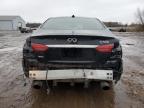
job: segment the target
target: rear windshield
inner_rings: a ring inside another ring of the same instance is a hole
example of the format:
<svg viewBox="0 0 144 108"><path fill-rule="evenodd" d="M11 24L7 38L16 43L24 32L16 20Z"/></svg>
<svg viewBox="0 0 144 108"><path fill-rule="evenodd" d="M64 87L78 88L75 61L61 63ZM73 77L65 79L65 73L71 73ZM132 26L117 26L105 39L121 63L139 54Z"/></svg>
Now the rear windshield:
<svg viewBox="0 0 144 108"><path fill-rule="evenodd" d="M100 30L105 29L105 27L99 20L92 18L50 18L52 19L48 19L41 27L42 29L55 30Z"/></svg>

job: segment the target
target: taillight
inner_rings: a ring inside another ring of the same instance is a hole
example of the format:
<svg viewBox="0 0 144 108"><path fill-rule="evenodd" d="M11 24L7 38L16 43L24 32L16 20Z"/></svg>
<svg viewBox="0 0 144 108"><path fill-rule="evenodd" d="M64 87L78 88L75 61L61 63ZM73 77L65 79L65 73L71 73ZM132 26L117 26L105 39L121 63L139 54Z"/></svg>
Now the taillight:
<svg viewBox="0 0 144 108"><path fill-rule="evenodd" d="M48 46L41 44L32 43L32 46L31 44L33 51L38 52L44 52L48 50Z"/></svg>
<svg viewBox="0 0 144 108"><path fill-rule="evenodd" d="M100 45L96 47L96 50L99 52L108 53L112 52L112 50L114 46L113 44L109 44L105 45Z"/></svg>

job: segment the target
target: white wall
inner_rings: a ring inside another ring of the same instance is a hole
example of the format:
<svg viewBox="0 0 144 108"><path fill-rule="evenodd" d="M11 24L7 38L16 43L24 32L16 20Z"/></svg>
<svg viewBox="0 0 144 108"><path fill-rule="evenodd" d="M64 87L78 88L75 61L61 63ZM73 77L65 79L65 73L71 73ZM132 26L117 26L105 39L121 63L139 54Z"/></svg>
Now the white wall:
<svg viewBox="0 0 144 108"><path fill-rule="evenodd" d="M6 21L0 21L0 30L13 30L13 22L8 20L4 20Z"/></svg>
<svg viewBox="0 0 144 108"><path fill-rule="evenodd" d="M26 27L26 24L24 20L20 17L16 17L13 21L13 28L14 30L18 30L18 27L20 26L20 22L22 25L22 27Z"/></svg>
<svg viewBox="0 0 144 108"><path fill-rule="evenodd" d="M26 23L25 22L22 18L18 16L19 17L14 18L16 19L10 20L0 20L0 30L20 30L17 28L19 28L21 24L23 26L21 27L26 27Z"/></svg>

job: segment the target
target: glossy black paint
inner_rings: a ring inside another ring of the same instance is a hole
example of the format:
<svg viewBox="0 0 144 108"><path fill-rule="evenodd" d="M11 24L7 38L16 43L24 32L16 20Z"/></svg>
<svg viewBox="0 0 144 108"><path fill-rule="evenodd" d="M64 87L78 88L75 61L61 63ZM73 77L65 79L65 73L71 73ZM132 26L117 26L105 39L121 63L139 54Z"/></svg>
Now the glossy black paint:
<svg viewBox="0 0 144 108"><path fill-rule="evenodd" d="M43 30L39 30L34 33L33 33L31 37L27 38L25 45L24 43L23 52L23 67L25 75L28 77L28 71L34 69L46 70L47 69L106 69L110 70L109 69L114 71L114 79L118 81L120 78L122 71L122 49L118 39L107 29L106 29L102 31L90 31L92 30L87 31L83 31L83 30L79 31L75 30L76 31L64 30L56 31ZM70 43L66 40L69 38L75 38L79 41L73 44L78 45L96 45L96 46L108 44L112 44L115 46L114 47L111 53L104 53L96 51L96 48L67 48L63 47L63 48L52 47L48 48L48 51L44 52L34 52L31 47L32 42L33 43L37 43L47 45L69 45L74 43Z"/></svg>

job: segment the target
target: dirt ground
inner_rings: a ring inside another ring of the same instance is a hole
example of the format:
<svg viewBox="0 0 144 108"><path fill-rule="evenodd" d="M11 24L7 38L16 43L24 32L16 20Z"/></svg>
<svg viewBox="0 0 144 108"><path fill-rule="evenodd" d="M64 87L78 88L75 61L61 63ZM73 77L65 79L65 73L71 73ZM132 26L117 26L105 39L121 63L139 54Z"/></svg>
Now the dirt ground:
<svg viewBox="0 0 144 108"><path fill-rule="evenodd" d="M22 34L15 32L0 32L0 108L144 108L144 33L122 33L114 32L120 40L123 48L124 71L121 80L111 90L107 91L103 91L98 87L91 88L87 89L83 89L82 87L58 87L52 90L48 96L44 90L36 90L31 88L31 81L26 80L27 84L28 85L24 86L25 81L23 77L23 72L21 64L22 54L22 47L25 40L30 34Z"/></svg>

